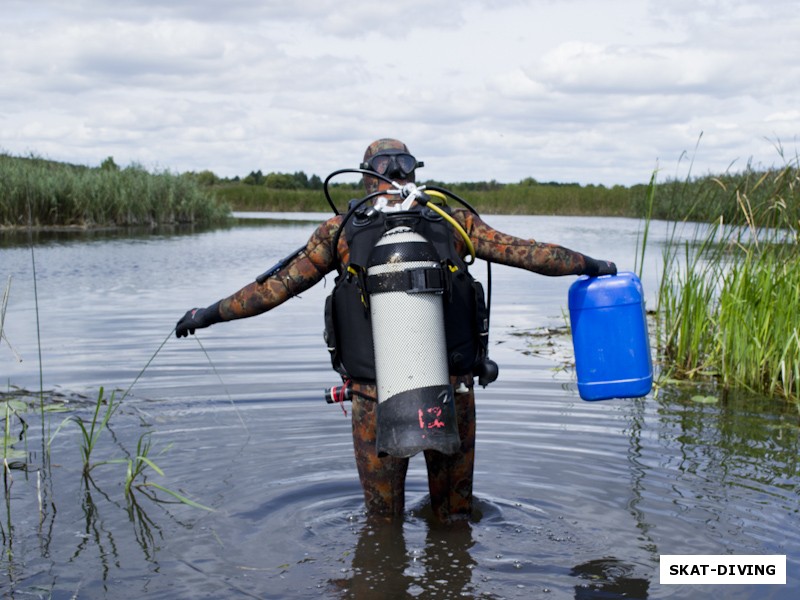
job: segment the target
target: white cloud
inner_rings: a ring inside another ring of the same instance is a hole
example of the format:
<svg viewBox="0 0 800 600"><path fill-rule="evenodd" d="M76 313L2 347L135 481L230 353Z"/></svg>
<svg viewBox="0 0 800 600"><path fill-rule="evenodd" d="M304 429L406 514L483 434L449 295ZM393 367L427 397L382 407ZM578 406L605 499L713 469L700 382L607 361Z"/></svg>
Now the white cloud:
<svg viewBox="0 0 800 600"><path fill-rule="evenodd" d="M419 1L377 4L373 0L288 2L132 0L124 3L77 0L70 2L5 0L0 27L0 151L41 153L56 159L97 164L110 154L120 163L134 161L180 171L210 168L221 175L243 175L255 168L325 174L335 169L356 164L370 140L387 135L402 137L428 166L422 176L445 180L493 179L512 182L531 175L539 179L613 184L646 181L654 164L676 164L684 151L692 152L702 134L696 158L698 170L724 170L732 161L772 163L781 160L770 139L794 145L800 126L796 108L800 20L794 2L742 0L609 1L473 0L464 3Z"/></svg>
<svg viewBox="0 0 800 600"><path fill-rule="evenodd" d="M557 91L572 93L599 93L621 95L644 94L679 95L702 93L718 97L725 97L742 92L744 86L751 85L752 79L743 75L735 57L722 52L700 48L668 46L656 47L641 47L593 44L582 42L567 42L550 51L535 65L528 69L531 78Z"/></svg>

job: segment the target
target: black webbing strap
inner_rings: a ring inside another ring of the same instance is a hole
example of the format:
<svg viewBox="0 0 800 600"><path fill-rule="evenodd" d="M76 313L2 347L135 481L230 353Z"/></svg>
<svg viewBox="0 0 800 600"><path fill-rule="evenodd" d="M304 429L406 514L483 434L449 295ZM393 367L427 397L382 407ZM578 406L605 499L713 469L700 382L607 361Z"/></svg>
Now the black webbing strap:
<svg viewBox="0 0 800 600"><path fill-rule="evenodd" d="M425 267L401 271L367 276L367 294L401 291L409 293L443 293L445 285L444 275L440 266L435 267Z"/></svg>

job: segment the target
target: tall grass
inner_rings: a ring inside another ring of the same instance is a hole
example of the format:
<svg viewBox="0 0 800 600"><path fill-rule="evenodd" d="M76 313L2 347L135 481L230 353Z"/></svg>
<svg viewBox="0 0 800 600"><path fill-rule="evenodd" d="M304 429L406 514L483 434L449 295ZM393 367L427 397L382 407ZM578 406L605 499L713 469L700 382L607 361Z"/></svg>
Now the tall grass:
<svg viewBox="0 0 800 600"><path fill-rule="evenodd" d="M684 241L680 243L670 242L663 254L663 268L658 297L657 313L659 318L657 327L661 353L668 373L676 377L692 379L699 376L715 374L713 364L710 360L711 349L715 327L714 304L721 275L719 269L725 265L718 255L712 256L718 227L714 225L704 240Z"/></svg>
<svg viewBox="0 0 800 600"><path fill-rule="evenodd" d="M678 221L683 220L708 223L718 221L728 224L748 225L748 214L757 215L758 227L781 227L788 223L797 224L800 217L800 206L797 202L797 165L757 171L749 167L742 172L698 177L688 177L683 180L672 179L660 184L653 210L652 218ZM742 201L748 204L747 210L743 210Z"/></svg>
<svg viewBox="0 0 800 600"><path fill-rule="evenodd" d="M547 214L570 215L640 216L636 211L641 209L636 200L645 186L624 187L619 185L614 187L547 184L541 184L528 180L515 184L451 184L439 182L430 182L450 190L469 201L479 212L489 214ZM217 197L239 211L272 211L329 212L330 208L321 191L308 189L275 189L260 185L250 185L242 183L223 183L212 187ZM335 204L341 212L345 210L350 199L364 197L363 189L349 185L331 185L330 192Z"/></svg>
<svg viewBox="0 0 800 600"><path fill-rule="evenodd" d="M145 225L189 222L205 225L220 223L229 213L229 207L239 211L330 212L321 189L284 189L220 180L216 176L202 177L190 173L179 175L168 172L150 173L136 165L121 169L108 159L100 168L83 167L36 158L22 158L0 153L0 226L23 226L28 224L29 213L33 226ZM712 222L720 218L726 223L744 223L737 199L746 196L756 210L770 203L776 192L787 194L793 183L787 170L755 170L749 166L742 172L672 180L660 183L654 197L648 197L649 185L616 186L544 183L528 178L516 183L481 182L465 183L422 182L446 187L466 199L483 214L589 215L641 218L648 214L654 219ZM345 210L349 200L364 195L359 184L333 181L330 191L339 210ZM800 207L787 205L785 210L800 218Z"/></svg>
<svg viewBox="0 0 800 600"><path fill-rule="evenodd" d="M632 216L643 217L643 208L637 204L637 198L643 195L646 185L637 185L632 187L591 185L540 183L530 180L525 180L519 183L504 185L496 189L471 190L469 186L460 185L444 186L470 201L481 213L492 214L528 214L574 216L614 216L619 217Z"/></svg>
<svg viewBox="0 0 800 600"><path fill-rule="evenodd" d="M66 226L152 225L171 223L215 224L225 220L230 210L226 206L219 203L210 191L199 184L194 178L165 172L151 173L136 165L121 169L117 167L91 168L54 162L35 157L22 158L0 153L0 226L31 226L37 227Z"/></svg>
<svg viewBox="0 0 800 600"><path fill-rule="evenodd" d="M668 375L691 379L710 375L726 388L743 388L800 402L800 320L797 316L797 307L800 302L800 222L797 211L800 198L800 171L796 162L782 169L761 174L749 187L740 182L731 190L721 180L715 185L731 194L736 203L737 212L720 214L713 226L689 241L669 243L664 254L664 268L658 299L659 347ZM685 205L699 206L705 198L705 188L686 187L701 196L681 199Z"/></svg>
<svg viewBox="0 0 800 600"><path fill-rule="evenodd" d="M221 201L231 206L236 211L294 212L322 212L326 213L332 211L321 190L295 189L290 190L269 188L263 185L251 185L240 183L227 183L214 186L214 193ZM348 200L364 194L349 188L332 187L331 194L340 211L346 210Z"/></svg>
<svg viewBox="0 0 800 600"><path fill-rule="evenodd" d="M722 382L727 387L738 386L800 400L800 328L798 314L800 303L800 257L796 252L792 255L772 248L760 249L749 248L737 267L725 279L718 302L719 322L725 326L719 332L713 356L718 363Z"/></svg>
<svg viewBox="0 0 800 600"><path fill-rule="evenodd" d="M757 170L748 168L741 172L685 178L681 181L673 179L661 182L656 189L647 184L616 186L540 183L531 179L505 184L494 182L464 183L423 182L445 187L466 199L480 212L486 214L528 214L578 216L609 216L678 221L713 222L721 219L728 224L745 224L739 204L739 198L747 197L755 211L770 206L775 195L791 193L791 173L785 169ZM310 189L278 189L260 185L250 185L239 182L226 182L210 186L218 198L239 211L326 212L330 209L321 191ZM330 189L334 202L343 211L350 199L363 196L363 189L350 185L332 185ZM784 208L789 215L800 218L800 207L788 205Z"/></svg>

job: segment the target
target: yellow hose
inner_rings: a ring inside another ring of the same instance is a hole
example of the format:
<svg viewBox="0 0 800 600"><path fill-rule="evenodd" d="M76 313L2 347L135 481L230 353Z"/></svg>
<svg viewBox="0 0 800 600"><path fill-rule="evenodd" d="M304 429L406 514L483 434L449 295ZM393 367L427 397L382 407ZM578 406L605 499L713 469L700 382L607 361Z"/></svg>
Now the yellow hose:
<svg viewBox="0 0 800 600"><path fill-rule="evenodd" d="M469 261L465 260L465 264L469 265L473 263L476 257L476 252L473 244L465 230L463 228L454 218L439 207L431 202L427 202L427 207L433 210L447 221L456 229L463 239L466 245L471 258ZM441 193L434 191L426 191L427 195L439 197L446 201L446 197Z"/></svg>

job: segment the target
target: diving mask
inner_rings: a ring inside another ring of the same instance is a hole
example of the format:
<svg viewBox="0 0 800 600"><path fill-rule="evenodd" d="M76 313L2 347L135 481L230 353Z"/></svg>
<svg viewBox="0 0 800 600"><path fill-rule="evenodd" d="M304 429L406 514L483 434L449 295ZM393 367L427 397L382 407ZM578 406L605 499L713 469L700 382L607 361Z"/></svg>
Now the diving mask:
<svg viewBox="0 0 800 600"><path fill-rule="evenodd" d="M380 175L384 175L391 177L407 178L416 168L425 166L423 162L419 162L414 156L406 152L386 150L371 157L366 161L362 163L361 168L370 170Z"/></svg>

